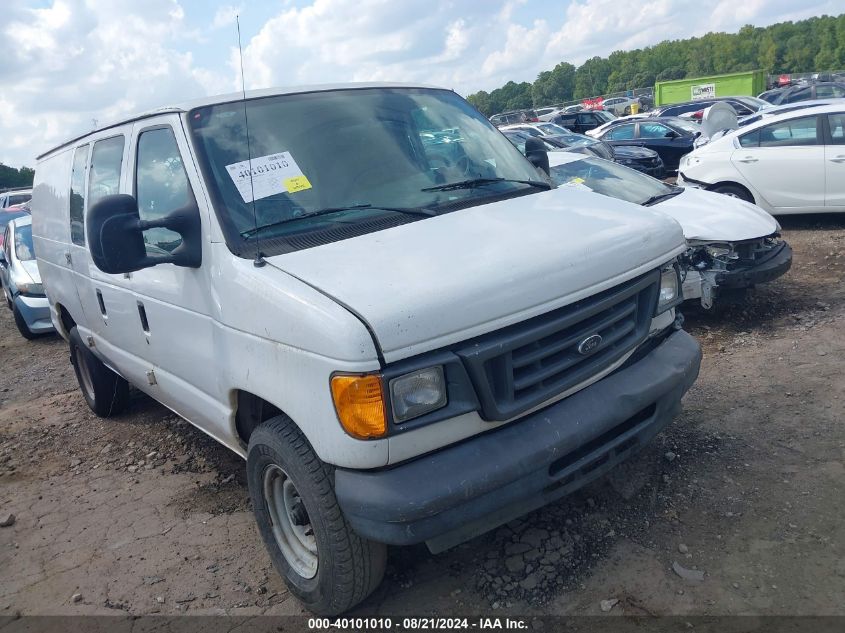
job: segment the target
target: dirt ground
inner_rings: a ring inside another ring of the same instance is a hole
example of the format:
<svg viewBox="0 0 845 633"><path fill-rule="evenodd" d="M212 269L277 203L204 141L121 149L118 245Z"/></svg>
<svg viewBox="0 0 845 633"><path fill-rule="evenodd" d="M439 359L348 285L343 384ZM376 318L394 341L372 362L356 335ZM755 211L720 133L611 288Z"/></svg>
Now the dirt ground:
<svg viewBox="0 0 845 633"><path fill-rule="evenodd" d="M482 613L517 616L548 614L845 614L845 377L845 220L832 217L783 218L784 234L795 250L795 265L786 277L755 290L746 303L718 317L686 310L687 327L704 345L701 376L685 400L685 410L648 450L607 478L571 497L443 554L431 556L424 547L391 549L387 576L377 592L356 610L357 614L403 615ZM0 309L0 517L10 511L17 518L12 526L0 528L0 614L297 614L303 612L272 569L252 519L241 460L143 395L136 395L129 412L111 421L91 415L77 389L65 342L53 336L27 342L16 331L9 312Z"/></svg>

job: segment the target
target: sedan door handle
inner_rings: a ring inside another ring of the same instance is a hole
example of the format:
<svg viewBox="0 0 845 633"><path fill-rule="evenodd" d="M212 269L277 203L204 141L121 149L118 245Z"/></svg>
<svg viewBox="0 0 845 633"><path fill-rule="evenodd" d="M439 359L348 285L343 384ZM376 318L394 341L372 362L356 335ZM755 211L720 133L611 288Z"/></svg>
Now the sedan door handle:
<svg viewBox="0 0 845 633"><path fill-rule="evenodd" d="M758 162L759 159L752 157L748 156L748 157L737 159L740 162L747 163L751 163Z"/></svg>
<svg viewBox="0 0 845 633"><path fill-rule="evenodd" d="M833 162L840 163L845 162L845 156L836 156L832 158L831 157L831 162Z"/></svg>

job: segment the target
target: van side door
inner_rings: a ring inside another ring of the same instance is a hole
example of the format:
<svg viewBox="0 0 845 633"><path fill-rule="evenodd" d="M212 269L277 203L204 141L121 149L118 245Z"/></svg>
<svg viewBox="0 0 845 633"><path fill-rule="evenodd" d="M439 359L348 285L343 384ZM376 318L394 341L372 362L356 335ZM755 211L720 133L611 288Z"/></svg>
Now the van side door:
<svg viewBox="0 0 845 633"><path fill-rule="evenodd" d="M211 290L210 220L201 179L193 160L179 115L171 114L139 121L134 125L130 153L130 180L126 191L137 199L141 220L158 219L186 206L198 212L202 224L203 262L199 268L178 267L172 264L161 264L132 273L131 284L135 306L134 336L144 341L140 352L149 377L140 387L158 400L214 435L223 436L228 432L227 421L228 394L221 391L216 368L221 359L215 356L215 305ZM167 255L182 242L179 234L163 229L150 229L143 234L149 255Z"/></svg>
<svg viewBox="0 0 845 633"><path fill-rule="evenodd" d="M70 226L71 239L70 252L79 295L86 321L84 325L78 324L85 340L88 336L93 344L92 351L105 363L135 385L144 377L144 368L139 359L139 352L142 341L132 336L137 315L134 311L130 284L132 276L105 273L97 268L92 261L87 241L87 216L91 207L103 197L120 193L126 177L126 166L131 125L102 131L89 141L90 147L82 146L74 160L71 179ZM79 167L83 156L87 156L87 170L81 171Z"/></svg>

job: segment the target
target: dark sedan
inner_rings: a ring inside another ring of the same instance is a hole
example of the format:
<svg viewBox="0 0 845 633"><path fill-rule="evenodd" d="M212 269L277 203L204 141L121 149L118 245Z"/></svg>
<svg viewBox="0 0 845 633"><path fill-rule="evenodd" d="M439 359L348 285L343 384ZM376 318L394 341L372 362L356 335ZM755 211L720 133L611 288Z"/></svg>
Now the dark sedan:
<svg viewBox="0 0 845 633"><path fill-rule="evenodd" d="M525 140L530 137L540 138L545 144L549 151L564 150L597 156L626 166L659 179L664 178L666 170L660 157L657 153L646 148L636 147L613 147L601 141L583 135L571 133L551 136L539 136L522 129L502 129L503 133L518 149L524 153Z"/></svg>
<svg viewBox="0 0 845 633"><path fill-rule="evenodd" d="M700 119L704 109L719 102L729 103L739 116L748 116L770 105L767 101L755 97L745 96L736 96L734 97L720 97L663 105L656 107L648 114L652 117L676 117L684 115L694 118Z"/></svg>
<svg viewBox="0 0 845 633"><path fill-rule="evenodd" d="M699 125L682 119L672 118L640 118L622 120L607 127L600 133L599 138L615 147L624 146L636 146L648 148L658 153L666 169L672 171L677 171L681 157L693 150L695 140L701 133Z"/></svg>
<svg viewBox="0 0 845 633"><path fill-rule="evenodd" d="M563 113L556 116L550 121L556 124L578 133L583 133L589 130L594 129L611 121L616 119L615 115L602 110L583 110L583 111Z"/></svg>
<svg viewBox="0 0 845 633"><path fill-rule="evenodd" d="M774 105L778 105L787 104L810 100L818 99L841 98L845 97L845 83L841 82L817 82L813 84L789 86L776 91L770 91L766 93L764 98Z"/></svg>

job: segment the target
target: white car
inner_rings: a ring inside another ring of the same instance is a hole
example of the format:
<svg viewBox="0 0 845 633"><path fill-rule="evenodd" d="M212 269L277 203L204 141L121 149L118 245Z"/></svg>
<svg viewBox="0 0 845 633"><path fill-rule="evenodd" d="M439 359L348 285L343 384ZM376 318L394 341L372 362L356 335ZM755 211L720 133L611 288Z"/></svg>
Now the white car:
<svg viewBox="0 0 845 633"><path fill-rule="evenodd" d="M701 348L676 320L681 281L676 261L687 249L679 224L659 212L632 213L631 204L591 194L559 191L537 173L549 160L538 139L528 138L527 159L482 115L453 91L425 86L376 83L275 89L218 96L122 119L53 148L38 159L32 208L34 244L54 323L68 344L82 394L95 414L108 417L128 405L128 383L150 395L244 458L258 532L291 593L317 614L336 614L348 610L377 588L385 570L387 546L422 543L439 552L567 494L597 478L644 446L671 420L698 373Z"/></svg>
<svg viewBox="0 0 845 633"><path fill-rule="evenodd" d="M35 256L32 238L32 219L28 214L9 221L4 230L4 238L0 247L0 286L5 303L12 312L16 326L23 337L30 339L53 330L48 300L44 292Z"/></svg>
<svg viewBox="0 0 845 633"><path fill-rule="evenodd" d="M32 190L28 188L20 188L18 189L11 189L0 193L0 209L4 209L13 206L19 205L28 202L32 196Z"/></svg>
<svg viewBox="0 0 845 633"><path fill-rule="evenodd" d="M602 106L605 110L610 111L619 116L631 114L631 106L635 104L639 106L640 102L638 98L622 97L615 97L602 100Z"/></svg>
<svg viewBox="0 0 845 633"><path fill-rule="evenodd" d="M611 121L606 122L595 128L586 131L585 134L592 137L597 138L609 127L618 125L620 121L647 118L649 118L649 113L637 113L637 114L621 116Z"/></svg>
<svg viewBox="0 0 845 633"><path fill-rule="evenodd" d="M684 300L697 299L706 310L716 305L735 301L743 296L749 287L775 279L788 271L792 261L792 249L779 235L780 226L772 216L757 206L738 199L728 200L718 194L697 189L674 187L631 169L602 159L566 152L549 153L550 174L555 184L562 188L590 189L595 192L659 210L679 221L690 249L681 260Z"/></svg>
<svg viewBox="0 0 845 633"><path fill-rule="evenodd" d="M698 187L730 195L756 204L775 215L814 212L845 212L845 100L839 103L797 110L766 118L730 132L696 149L681 160L678 178L678 185Z"/></svg>
<svg viewBox="0 0 845 633"><path fill-rule="evenodd" d="M568 129L554 123L542 121L538 123L532 123L514 124L500 127L501 131L512 130L519 130L524 131L534 136L548 136L567 135L572 133Z"/></svg>

